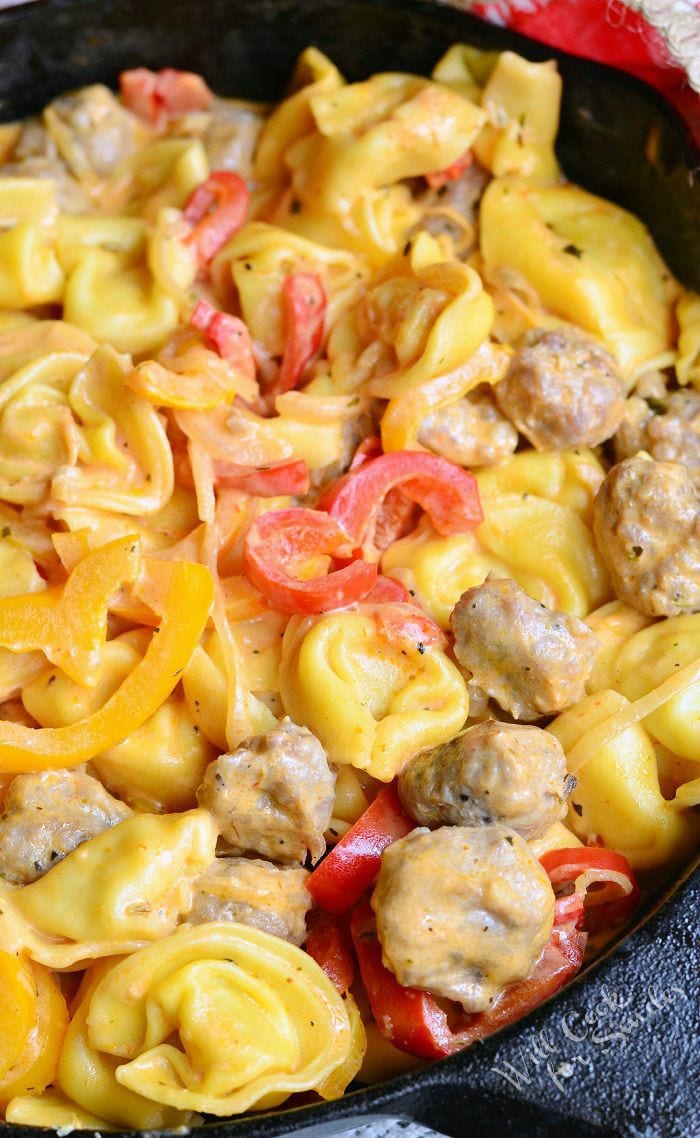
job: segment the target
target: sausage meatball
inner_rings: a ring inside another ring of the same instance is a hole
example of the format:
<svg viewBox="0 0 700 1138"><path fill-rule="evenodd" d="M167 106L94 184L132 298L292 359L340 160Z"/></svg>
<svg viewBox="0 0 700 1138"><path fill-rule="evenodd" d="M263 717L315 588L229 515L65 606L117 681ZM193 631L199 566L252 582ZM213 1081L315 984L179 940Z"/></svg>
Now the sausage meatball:
<svg viewBox="0 0 700 1138"><path fill-rule="evenodd" d="M197 924L213 921L235 921L254 927L300 946L304 942L306 934L305 917L313 902L306 886L308 872L300 866L279 867L267 861L234 857L217 859L193 884L193 902L188 921Z"/></svg>
<svg viewBox="0 0 700 1138"><path fill-rule="evenodd" d="M119 163L134 152L140 139L141 129L137 119L127 110L107 87L97 84L56 98L45 110L45 118L61 156L76 177L107 177Z"/></svg>
<svg viewBox="0 0 700 1138"><path fill-rule="evenodd" d="M469 1013L487 1010L506 986L526 977L549 939L553 922L554 896L548 877L522 837L504 826L446 827L434 831L416 830L385 849L372 901L384 962L402 985L426 989L440 996L458 1001Z"/></svg>
<svg viewBox="0 0 700 1138"><path fill-rule="evenodd" d="M13 884L27 884L37 879L80 845L130 816L130 808L109 794L98 780L80 770L47 770L35 773L21 774L14 778L7 793L0 823L0 875Z"/></svg>
<svg viewBox="0 0 700 1138"><path fill-rule="evenodd" d="M549 609L532 598L512 580L489 578L481 585L467 590L460 598L450 618L455 640L455 654L460 664L471 673L472 680L516 720L530 721L560 712L585 696L585 685L600 647L598 640L587 626L576 617Z"/></svg>
<svg viewBox="0 0 700 1138"><path fill-rule="evenodd" d="M491 719L479 724L445 744L419 754L402 771L399 777L399 793L405 809L418 823L432 828L443 825L474 826L496 823L508 826L527 839L534 838L562 819L566 812L566 799L576 781L567 774L564 751L557 738L535 726L503 723Z"/></svg>
<svg viewBox="0 0 700 1138"><path fill-rule="evenodd" d="M234 853L253 852L280 863L304 862L308 853L315 863L325 850L324 832L330 823L335 792L335 773L329 766L323 746L310 731L285 719L266 734L248 740L233 752L210 763L197 793L199 803L213 814L221 835Z"/></svg>
<svg viewBox="0 0 700 1138"><path fill-rule="evenodd" d="M90 199L76 179L72 177L63 161L58 155L55 145L39 119L31 119L25 124L12 150L9 161L0 164L0 177L38 178L54 182L56 204L62 213L78 214L90 211L91 205Z"/></svg>
<svg viewBox="0 0 700 1138"><path fill-rule="evenodd" d="M625 388L614 358L595 342L562 328L551 331L535 330L526 334L523 345L516 353L503 380L495 388L496 399L502 411L537 450L564 449L580 446L594 446L609 438L618 428L624 409Z"/></svg>
<svg viewBox="0 0 700 1138"><path fill-rule="evenodd" d="M418 441L433 452L465 467L478 466L490 466L505 460L514 453L518 440L517 432L497 408L487 387L482 386L467 396L437 410L423 419L418 435Z"/></svg>
<svg viewBox="0 0 700 1138"><path fill-rule="evenodd" d="M452 177L437 187L428 186L418 196L418 200L426 207L444 206L454 210L469 220L473 222L482 195L490 180L490 173L475 160L470 162L457 178Z"/></svg>
<svg viewBox="0 0 700 1138"><path fill-rule="evenodd" d="M70 175L64 164L58 159L53 160L40 157L31 157L23 160L0 166L0 177L36 178L53 181L55 190L55 201L60 211L65 214L76 215L90 212L91 205L90 200L78 181Z"/></svg>
<svg viewBox="0 0 700 1138"><path fill-rule="evenodd" d="M253 157L265 119L264 111L254 105L215 97L209 109L209 122L202 138L211 170L232 170L246 179L252 177Z"/></svg>
<svg viewBox="0 0 700 1138"><path fill-rule="evenodd" d="M594 532L598 546L609 570L617 596L641 612L654 616L669 616L700 611L700 498L685 467L672 462L657 462L643 454L625 460L612 468L601 485L594 501Z"/></svg>
<svg viewBox="0 0 700 1138"><path fill-rule="evenodd" d="M685 466L697 490L700 491L700 392L692 390L680 390L674 392L655 405L659 408L659 413L655 413L646 400L636 397L627 400L623 420L614 440L616 457L620 460L633 456L640 450L645 450L654 460L679 463Z"/></svg>

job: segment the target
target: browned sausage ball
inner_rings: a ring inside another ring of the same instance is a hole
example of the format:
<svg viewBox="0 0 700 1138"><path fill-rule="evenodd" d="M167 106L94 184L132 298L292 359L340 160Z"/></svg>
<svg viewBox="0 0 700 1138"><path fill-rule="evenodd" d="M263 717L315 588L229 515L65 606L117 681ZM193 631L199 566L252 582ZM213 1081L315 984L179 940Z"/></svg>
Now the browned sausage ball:
<svg viewBox="0 0 700 1138"><path fill-rule="evenodd" d="M641 612L654 616L669 616L700 611L700 498L685 467L672 462L658 462L641 453L614 466L603 481L594 502L594 533L600 550L609 570L617 596Z"/></svg>
<svg viewBox="0 0 700 1138"><path fill-rule="evenodd" d="M561 328L553 331L534 330L526 335L523 345L516 353L503 380L494 388L500 409L537 450L566 449L578 446L594 446L613 436L623 415L625 388L614 358L595 342Z"/></svg>
<svg viewBox="0 0 700 1138"><path fill-rule="evenodd" d="M308 853L315 862L325 850L324 832L329 825L335 792L335 774L329 765L322 745L311 732L285 719L266 734L246 741L232 753L223 755L209 765L197 794L200 805L211 811L222 835L229 844L231 853L255 852L271 860L285 864L305 861Z"/></svg>
<svg viewBox="0 0 700 1138"><path fill-rule="evenodd" d="M62 769L20 774L13 780L7 793L3 814L0 820L0 876L13 883L26 884L37 879L80 845L130 816L132 812L129 807L109 794L98 780L80 770Z"/></svg>
<svg viewBox="0 0 700 1138"><path fill-rule="evenodd" d="M482 585L467 590L460 598L450 618L455 640L455 654L460 664L470 672L475 683L515 719L527 721L558 713L584 697L587 679L600 648L599 642L589 628L577 617L550 610L532 598L512 580L489 577Z"/></svg>
<svg viewBox="0 0 700 1138"><path fill-rule="evenodd" d="M509 826L528 840L539 835L565 816L567 796L575 782L567 773L564 752L557 738L535 726L504 723L491 719L477 725L445 744L419 754L402 770L399 779L399 793L406 810L419 824L428 826L457 825L475 826L496 823Z"/></svg>
<svg viewBox="0 0 700 1138"><path fill-rule="evenodd" d="M643 450L656 460L678 463L686 467L697 490L700 491L700 392L692 390L679 390L663 397L658 411L652 410L646 400L636 397L627 400L623 420L615 436L615 454L619 460L634 456L638 451Z"/></svg>
<svg viewBox="0 0 700 1138"><path fill-rule="evenodd" d="M305 916L313 903L306 885L309 873L302 866L279 866L259 859L234 857L217 859L193 884L193 904L187 921L194 924L226 920L239 922L279 937L300 946L306 937Z"/></svg>
<svg viewBox="0 0 700 1138"><path fill-rule="evenodd" d="M433 452L465 467L494 465L510 457L515 451L518 440L517 433L497 407L488 388L479 388L466 397L440 408L423 419L418 435L418 441Z"/></svg>
<svg viewBox="0 0 700 1138"><path fill-rule="evenodd" d="M494 825L479 827L444 827L434 831L416 830L385 849L372 902L385 963L402 985L427 989L437 995L458 1001L468 1013L487 1010L506 986L527 976L550 936L553 920L554 896L548 877L524 840L509 828Z"/></svg>

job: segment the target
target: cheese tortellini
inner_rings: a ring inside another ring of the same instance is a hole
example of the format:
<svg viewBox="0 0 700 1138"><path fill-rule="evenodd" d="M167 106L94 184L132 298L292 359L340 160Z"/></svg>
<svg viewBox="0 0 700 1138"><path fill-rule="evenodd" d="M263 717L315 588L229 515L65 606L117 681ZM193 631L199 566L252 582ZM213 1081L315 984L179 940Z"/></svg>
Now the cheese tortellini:
<svg viewBox="0 0 700 1138"><path fill-rule="evenodd" d="M173 1125L177 1112L199 1111L226 1116L254 1107L262 1109L274 1107L295 1091L323 1089L325 1081L348 1059L354 1044L350 1018L343 999L316 963L300 949L266 933L232 922L216 922L180 929L171 936L101 970L89 993L77 1027L73 1029L60 1062L61 1087L81 1105L125 1126ZM87 1074L94 1064L103 1072L101 1089L96 1096Z"/></svg>
<svg viewBox="0 0 700 1138"><path fill-rule="evenodd" d="M492 469L483 470L477 474L486 520L472 532L454 536L439 536L425 518L411 535L395 542L384 554L381 569L414 590L431 616L446 629L451 611L465 590L483 582L489 572L515 579L528 593L548 607L582 617L598 607L611 594L607 573L589 527L592 501L604 473L594 453L582 450L575 452L523 452Z"/></svg>
<svg viewBox="0 0 700 1138"><path fill-rule="evenodd" d="M210 815L201 809L186 813L167 815L136 814L94 838L86 841L37 881L17 889L0 885L3 903L0 919L0 937L47 966L62 969L93 959L131 951L145 943L162 938L174 930L180 918L190 910L192 881L214 861L217 833Z"/></svg>
<svg viewBox="0 0 700 1138"><path fill-rule="evenodd" d="M611 685L631 701L646 695L672 676L676 670L685 667L700 657L700 614L673 617L636 632L619 650L611 667ZM645 719L645 725L654 738L678 756L700 764L700 679L684 691L673 697Z"/></svg>
<svg viewBox="0 0 700 1138"><path fill-rule="evenodd" d="M286 630L280 674L280 692L286 709L294 720L308 726L323 744L332 762L352 765L383 781L390 781L414 753L448 740L464 725L470 705L464 681L456 667L439 647L418 642L410 651L382 636L370 611L336 613L317 619L292 618Z"/></svg>
<svg viewBox="0 0 700 1138"><path fill-rule="evenodd" d="M482 254L486 271L490 273L505 265L535 289L545 306L562 320L578 325L603 340L617 358L631 388L641 372L670 364L674 361L672 301L678 293L645 228L635 217L615 205L573 186L538 187L512 178L495 179L485 193L481 213ZM513 247L508 235L515 231L528 235Z"/></svg>

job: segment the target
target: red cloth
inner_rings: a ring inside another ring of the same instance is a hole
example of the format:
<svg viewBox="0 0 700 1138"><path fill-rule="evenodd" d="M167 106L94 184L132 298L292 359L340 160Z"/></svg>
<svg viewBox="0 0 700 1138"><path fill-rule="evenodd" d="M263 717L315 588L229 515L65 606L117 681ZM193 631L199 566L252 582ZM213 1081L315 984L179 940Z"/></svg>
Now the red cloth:
<svg viewBox="0 0 700 1138"><path fill-rule="evenodd" d="M681 115L700 148L700 96L689 87L685 72L674 62L660 33L645 20L642 14L629 8L620 0L489 0L474 5L470 11L492 22L499 23L539 41L576 55L611 65L638 76L659 90Z"/></svg>

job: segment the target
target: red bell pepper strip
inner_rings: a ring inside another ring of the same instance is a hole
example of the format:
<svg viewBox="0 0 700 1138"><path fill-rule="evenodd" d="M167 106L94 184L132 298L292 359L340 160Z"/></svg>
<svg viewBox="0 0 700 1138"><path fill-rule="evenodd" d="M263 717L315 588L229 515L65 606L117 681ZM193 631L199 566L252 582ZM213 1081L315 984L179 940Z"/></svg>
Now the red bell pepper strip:
<svg viewBox="0 0 700 1138"><path fill-rule="evenodd" d="M383 452L381 441L378 436L368 436L359 444L350 463L349 472L353 472L369 460L379 457Z"/></svg>
<svg viewBox="0 0 700 1138"><path fill-rule="evenodd" d="M382 852L388 845L415 829L415 823L405 812L399 800L395 781L383 788L357 821L312 872L306 884L317 904L328 912L341 913L349 910L375 878L379 870Z"/></svg>
<svg viewBox="0 0 700 1138"><path fill-rule="evenodd" d="M348 535L350 549L354 552L361 550L364 556L377 560L379 553L375 535L382 506L389 492L399 486L405 498L418 503L429 515L437 531L444 535L460 534L480 523L483 518L476 479L471 473L444 458L425 452L397 451L366 462L331 488L318 503L318 508L327 510Z"/></svg>
<svg viewBox="0 0 700 1138"><path fill-rule="evenodd" d="M158 72L157 95L165 111L170 115L178 115L197 110L205 110L209 108L215 96L202 77L196 73L170 68L165 68Z"/></svg>
<svg viewBox="0 0 700 1138"><path fill-rule="evenodd" d="M157 73L147 68L136 68L122 72L119 77L120 95L125 108L145 121L153 124L157 122L160 110L156 96Z"/></svg>
<svg viewBox="0 0 700 1138"><path fill-rule="evenodd" d="M122 72L119 78L120 92L124 106L130 111L151 124L158 125L166 116L183 114L191 111L208 109L215 97L202 77L194 73L168 68L155 72L146 68L137 68Z"/></svg>
<svg viewBox="0 0 700 1138"><path fill-rule="evenodd" d="M307 938L304 946L307 952L320 966L340 993L344 995L353 983L355 972L354 960L349 945L349 934L338 918L315 907L307 915Z"/></svg>
<svg viewBox="0 0 700 1138"><path fill-rule="evenodd" d="M265 498L292 495L302 495L308 492L310 484L309 472L305 460L286 460L264 467L257 468L230 463L223 460L214 460L214 478L216 486L237 489L256 496Z"/></svg>
<svg viewBox="0 0 700 1138"><path fill-rule="evenodd" d="M195 328L204 333L222 359L229 361L236 369L250 378L255 378L256 368L251 339L247 326L240 318L218 310L205 300L200 300L195 307L189 320Z"/></svg>
<svg viewBox="0 0 700 1138"><path fill-rule="evenodd" d="M398 579L384 576L380 574L373 588L366 598L364 603L380 604L394 602L411 603L411 597L409 591Z"/></svg>
<svg viewBox="0 0 700 1138"><path fill-rule="evenodd" d="M475 1014L458 1034L460 1039L460 1048L485 1037L519 1019L539 1006L563 987L581 968L587 936L571 924L554 926L550 939L528 977L510 986L489 1011Z"/></svg>
<svg viewBox="0 0 700 1138"><path fill-rule="evenodd" d="M401 537L406 535L416 525L418 506L403 494L398 487L389 490L379 509L374 526L374 547L381 552ZM383 453L380 439L371 435L360 443L354 455L347 473L337 480L322 497L318 508L326 508L325 503L334 499L342 488L359 468L374 459L381 457Z"/></svg>
<svg viewBox="0 0 700 1138"><path fill-rule="evenodd" d="M397 1048L424 1060L438 1059L455 1053L515 1021L538 1006L562 987L581 967L586 936L571 926L553 928L551 938L529 976L506 990L493 1008L486 1012L463 1016L456 1031L450 1027L447 1014L431 994L418 989L403 987L382 961L382 948L377 936L374 915L368 903L355 909L351 923L351 930L362 978L376 1023L383 1035Z"/></svg>
<svg viewBox="0 0 700 1138"><path fill-rule="evenodd" d="M560 925L572 922L578 927L581 925L584 914L584 900L582 895L577 893L570 893L556 898L554 910L554 925Z"/></svg>
<svg viewBox="0 0 700 1138"><path fill-rule="evenodd" d="M374 585L377 575L376 566L359 560L321 577L302 579L298 574L310 559L336 553L346 540L338 524L326 514L306 508L292 508L264 514L253 523L244 543L244 570L247 576L278 612L297 614L319 613L346 606L364 598Z"/></svg>
<svg viewBox="0 0 700 1138"><path fill-rule="evenodd" d="M246 183L238 174L227 171L215 171L193 191L183 210L185 220L194 227L187 240L195 249L200 268L206 266L227 241L245 222L249 200L249 193Z"/></svg>
<svg viewBox="0 0 700 1138"><path fill-rule="evenodd" d="M373 912L368 904L362 904L354 911L351 921L351 932L362 979L374 1018L380 1031L395 1047L416 1057L427 1060L443 1058L459 1049L448 1023L446 1014L429 992L401 986L392 972L383 965L381 944L378 939Z"/></svg>
<svg viewBox="0 0 700 1138"><path fill-rule="evenodd" d="M445 643L444 636L439 626L417 606L409 602L402 604L393 603L386 604L374 613L374 620L380 634L391 643L403 648L416 649L422 654L426 647ZM371 600L372 593L367 599Z"/></svg>
<svg viewBox="0 0 700 1138"><path fill-rule="evenodd" d="M432 189L438 189L452 181L458 180L467 169L473 164L474 157L472 150L467 150L464 154L449 166L441 170L424 175L426 181Z"/></svg>
<svg viewBox="0 0 700 1138"><path fill-rule="evenodd" d="M383 552L396 541L410 533L416 526L419 514L419 507L404 494L400 488L396 487L389 490L376 516L374 526L373 543L377 551Z"/></svg>
<svg viewBox="0 0 700 1138"><path fill-rule="evenodd" d="M588 876L584 898L580 892L559 898L558 903L569 900L573 896L581 897L584 907L584 928L591 931L610 926L628 917L638 905L640 894L639 887L628 861L622 854L598 847L576 847L549 851L539 859L555 889L573 885L584 875ZM605 882L608 886L603 890L597 891L590 886Z"/></svg>
<svg viewBox="0 0 700 1138"><path fill-rule="evenodd" d="M373 614L379 632L389 641L404 646L407 642L413 647L437 644L443 641L443 633L439 626L417 604L403 584L397 579L379 575L376 584L362 603L382 606Z"/></svg>
<svg viewBox="0 0 700 1138"><path fill-rule="evenodd" d="M278 375L271 389L270 394L281 394L296 387L306 366L320 348L323 340L327 302L324 290L319 275L310 273L299 273L286 276L282 288L282 296L286 322L285 347Z"/></svg>

